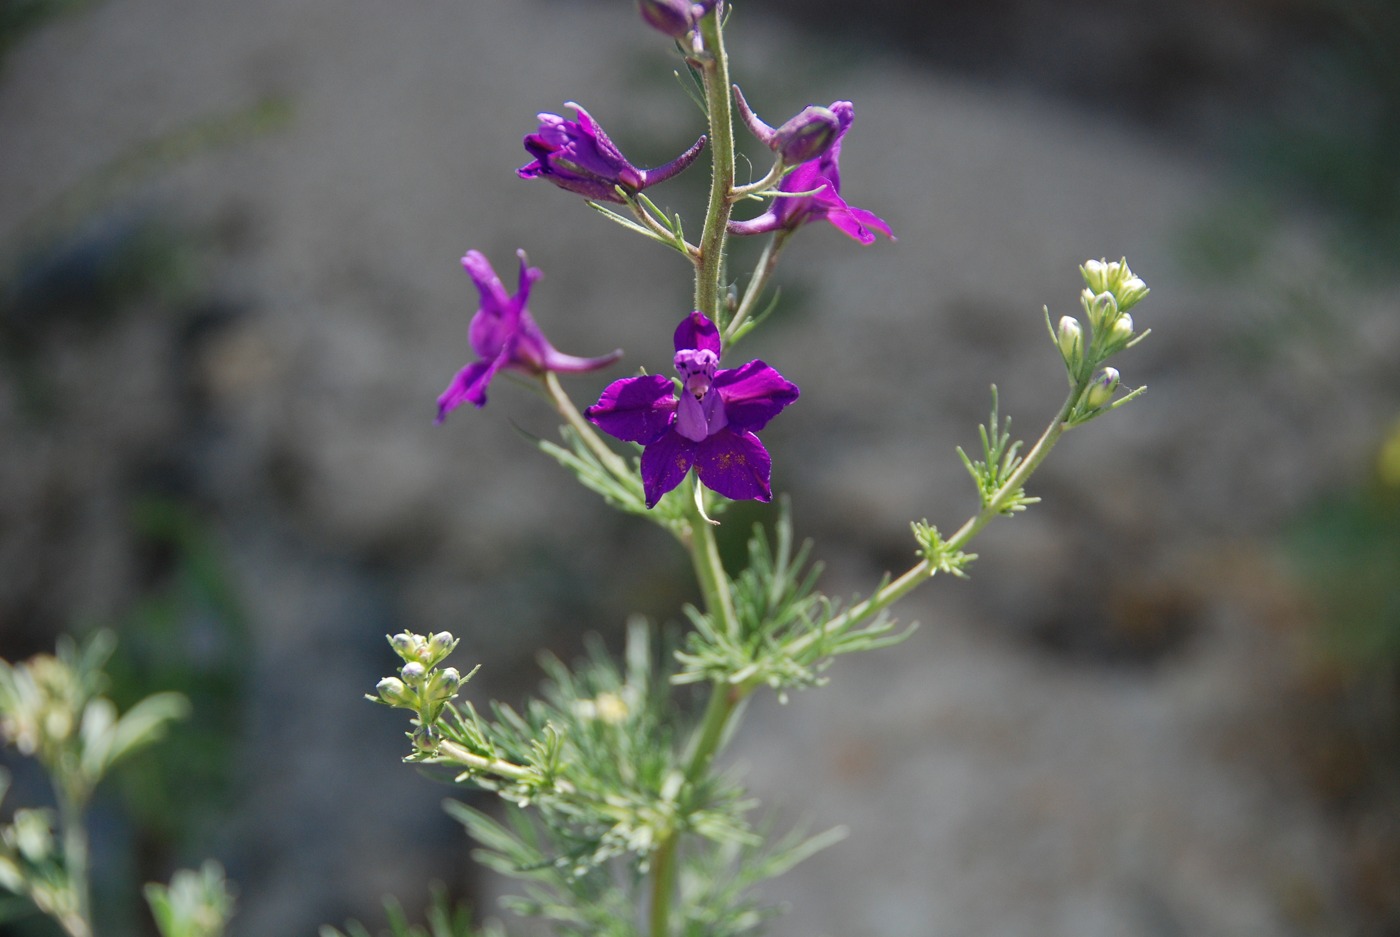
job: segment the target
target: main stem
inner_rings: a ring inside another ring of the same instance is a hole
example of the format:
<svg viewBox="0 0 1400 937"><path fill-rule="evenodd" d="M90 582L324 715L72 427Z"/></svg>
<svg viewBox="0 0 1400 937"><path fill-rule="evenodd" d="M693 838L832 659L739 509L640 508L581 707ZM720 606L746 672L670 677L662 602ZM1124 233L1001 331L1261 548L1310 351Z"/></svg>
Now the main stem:
<svg viewBox="0 0 1400 937"><path fill-rule="evenodd" d="M57 796L62 836L64 863L74 906L58 917L61 924L71 937L91 937L90 900L88 873L88 840L82 820L82 799L59 788Z"/></svg>
<svg viewBox="0 0 1400 937"><path fill-rule="evenodd" d="M733 128L727 59L718 8L701 19L700 28L705 54L700 64L707 104L712 175L710 195L696 263L694 301L697 308L722 330L726 324L721 314L727 233L735 175ZM697 504L691 515L692 535L689 546L707 612L718 620L727 634L736 635L738 627L727 576L723 570L712 528ZM709 704L691 745L685 771L686 793L708 771L733 713L743 694L737 688L717 683L712 686ZM669 932L670 911L675 891L680 830L672 830L653 854L650 913L651 937L665 937Z"/></svg>
<svg viewBox="0 0 1400 937"><path fill-rule="evenodd" d="M703 18L700 27L706 53L700 64L706 98L709 127L709 148L712 164L712 183L696 268L694 306L722 328L721 305L727 229L732 207L731 197L735 176L733 127L727 58L724 47L718 8Z"/></svg>

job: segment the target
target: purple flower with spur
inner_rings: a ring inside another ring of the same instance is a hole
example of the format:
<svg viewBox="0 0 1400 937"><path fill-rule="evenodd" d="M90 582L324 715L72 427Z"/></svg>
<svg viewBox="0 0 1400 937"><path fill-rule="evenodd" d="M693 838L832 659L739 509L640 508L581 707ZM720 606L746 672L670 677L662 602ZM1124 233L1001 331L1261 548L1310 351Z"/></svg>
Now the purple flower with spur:
<svg viewBox="0 0 1400 937"><path fill-rule="evenodd" d="M633 193L666 180L688 167L699 155L706 141L703 134L693 146L674 160L654 169L641 169L630 163L582 107L567 101L566 106L576 111L578 120L569 120L554 114L544 113L537 115L540 123L539 131L524 137L524 146L535 159L516 171L524 179L545 178L562 188L598 201L623 202L614 189L619 185Z"/></svg>
<svg viewBox="0 0 1400 937"><path fill-rule="evenodd" d="M821 155L802 163L782 179L777 188L779 192L812 194L776 196L766 212L748 221L729 221L728 230L734 235L752 235L796 228L811 221L826 220L843 233L865 245L874 243L877 231L894 240L887 223L872 212L849 205L840 195L839 157L842 140L853 120L853 105L848 101L836 101L827 109L837 121L834 139ZM754 134L772 147L786 146L801 151L803 144L814 138L820 140L824 114L810 108L777 130L762 124L739 95L740 109Z"/></svg>
<svg viewBox="0 0 1400 937"><path fill-rule="evenodd" d="M721 347L718 328L698 310L682 320L674 335L674 363L683 387L678 396L673 380L659 374L620 379L605 388L597 404L584 411L588 419L617 439L643 444L641 472L647 506L653 508L662 496L680 484L693 465L702 483L723 496L737 500L771 501L771 458L755 434L799 396L799 388L761 360L753 360L736 369L718 369Z"/></svg>
<svg viewBox="0 0 1400 937"><path fill-rule="evenodd" d="M529 267L525 252L519 249L520 269L517 293L510 297L484 254L471 249L460 261L471 277L481 295L481 305L469 325L469 338L473 351L481 358L461 369L438 400L437 423L441 423L451 411L467 400L479 408L485 406L487 388L497 372L505 368L538 376L546 372L583 372L601 368L617 360L623 353L619 350L597 358L581 358L559 353L547 340L526 308L531 285L544 275L538 268Z"/></svg>

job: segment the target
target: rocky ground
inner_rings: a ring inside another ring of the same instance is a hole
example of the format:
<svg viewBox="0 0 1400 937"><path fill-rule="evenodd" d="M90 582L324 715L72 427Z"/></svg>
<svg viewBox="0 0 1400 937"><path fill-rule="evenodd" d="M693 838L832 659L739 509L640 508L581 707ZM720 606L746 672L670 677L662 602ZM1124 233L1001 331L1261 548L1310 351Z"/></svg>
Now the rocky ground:
<svg viewBox="0 0 1400 937"><path fill-rule="evenodd" d="M629 610L670 618L688 596L683 563L658 535L612 516L533 453L518 431L550 433L550 416L517 387L497 386L490 407L432 426L433 400L463 360L475 295L456 258L475 246L505 271L519 246L546 272L531 307L560 349L593 355L623 344L634 367L663 347L688 297L684 270L562 193L514 177L534 113L581 101L642 164L665 160L699 133L658 43L619 5L503 0L397 5L317 0L106 0L48 25L9 53L0 80L0 239L10 259L7 379L0 382L0 652L33 653L73 622L126 623L136 597L167 587L204 544L234 596L238 615L195 600L173 638L242 681L231 810L206 819L205 839L241 886L236 934L295 934L353 915L372 920L383 892L417 904L430 877L465 882L462 838L437 808L442 792L398 764L401 725L359 698L390 665L383 633L453 629L483 670L480 694L518 695L536 648L573 654L585 629L616 637ZM931 73L911 58L804 38L745 5L735 12L736 77L761 113L777 118L810 101L854 100L858 118L842 157L847 198L888 218L900 240L862 249L829 230L806 231L781 271L790 305L750 349L802 385L803 400L765 433L802 534L815 537L834 594L859 592L912 557L911 518L956 526L972 505L955 445L971 446L996 382L1004 410L1027 435L1052 415L1062 379L1041 315L1074 312L1082 260L1126 255L1155 291L1136 318L1154 337L1121 361L1125 381L1151 390L1127 410L1070 435L1034 485L1046 503L983 537L972 583L936 583L899 610L923 626L904 647L836 664L830 686L756 704L735 749L760 797L819 827L844 823L851 837L792 873L772 895L794 906L778 933L850 935L1322 935L1367 932L1353 835L1296 752L1312 699L1300 649L1309 609L1269 539L1318 494L1361 479L1395 406L1400 327L1394 288L1352 282L1331 259L1308 217L1278 214L1243 241L1211 235L1243 216L1234 191L1199 144L1088 105ZM192 539L138 520L152 502L194 519ZM677 206L697 204L698 189L680 180L663 194ZM1203 279L1200 254L1241 275Z"/></svg>

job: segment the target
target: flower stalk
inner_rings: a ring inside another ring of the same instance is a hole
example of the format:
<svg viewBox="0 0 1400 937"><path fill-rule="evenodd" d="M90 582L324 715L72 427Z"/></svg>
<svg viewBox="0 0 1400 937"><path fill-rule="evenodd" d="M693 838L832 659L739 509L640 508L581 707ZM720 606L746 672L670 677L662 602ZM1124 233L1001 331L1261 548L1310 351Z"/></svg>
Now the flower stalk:
<svg viewBox="0 0 1400 937"><path fill-rule="evenodd" d="M711 10L701 19L699 27L705 50L698 60L703 82L708 120L712 173L711 186L696 266L694 300L695 307L723 328L725 317L722 308L725 250L735 177L735 151L727 53L724 47L720 5Z"/></svg>

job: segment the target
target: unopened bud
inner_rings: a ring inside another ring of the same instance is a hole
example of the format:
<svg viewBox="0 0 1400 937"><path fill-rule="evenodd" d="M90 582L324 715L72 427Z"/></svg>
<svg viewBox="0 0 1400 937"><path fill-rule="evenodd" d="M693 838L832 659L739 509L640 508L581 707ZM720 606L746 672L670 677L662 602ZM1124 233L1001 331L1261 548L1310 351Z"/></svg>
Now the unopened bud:
<svg viewBox="0 0 1400 937"><path fill-rule="evenodd" d="M797 165L818 158L828 151L837 139L840 129L840 120L831 109L811 104L778 128L771 143L772 147L786 165Z"/></svg>
<svg viewBox="0 0 1400 937"><path fill-rule="evenodd" d="M1116 299L1112 293L1106 291L1091 295L1087 288L1083 293L1083 299L1085 311L1090 323L1096 334L1102 334L1119 315L1119 311Z"/></svg>
<svg viewBox="0 0 1400 937"><path fill-rule="evenodd" d="M1105 292L1109 289L1109 266L1105 261L1092 259L1085 262L1081 267L1081 273L1088 289L1094 295Z"/></svg>
<svg viewBox="0 0 1400 937"><path fill-rule="evenodd" d="M450 697L455 695L461 683L460 673L456 668L448 667L438 672L434 682L435 688L443 697Z"/></svg>
<svg viewBox="0 0 1400 937"><path fill-rule="evenodd" d="M658 31L677 39L685 38L694 28L695 24L691 3L686 0L639 0L638 7L644 21Z"/></svg>
<svg viewBox="0 0 1400 937"><path fill-rule="evenodd" d="M1120 309L1125 310L1145 298L1150 290L1141 278L1134 276L1128 276L1122 282L1117 291L1118 300Z"/></svg>
<svg viewBox="0 0 1400 937"><path fill-rule="evenodd" d="M426 674L426 668L420 663L416 661L411 661L405 664L400 673L403 680L412 685L416 685L422 681Z"/></svg>
<svg viewBox="0 0 1400 937"><path fill-rule="evenodd" d="M430 665L438 663L450 654L458 642L450 632L442 631L432 635L427 641L424 653L425 661Z"/></svg>
<svg viewBox="0 0 1400 937"><path fill-rule="evenodd" d="M1078 320L1069 316L1065 316L1060 319L1057 335L1057 343L1066 364L1073 370L1077 369L1082 358L1083 340L1082 328Z"/></svg>
<svg viewBox="0 0 1400 937"><path fill-rule="evenodd" d="M1109 332L1109 346L1117 346L1125 343L1130 340L1134 332L1134 325L1131 315L1122 312L1113 323Z"/></svg>
<svg viewBox="0 0 1400 937"><path fill-rule="evenodd" d="M376 686L376 692L381 700L392 705L410 705L411 701L405 685L400 679L393 677L385 677Z"/></svg>
<svg viewBox="0 0 1400 937"><path fill-rule="evenodd" d="M1086 402L1089 407L1095 409L1102 407L1111 400L1119 384L1120 374L1115 368L1109 367L1101 371L1089 388L1086 395Z"/></svg>
<svg viewBox="0 0 1400 937"><path fill-rule="evenodd" d="M399 632L388 639L395 653L406 661L414 659L417 655L417 650L422 638L409 632Z"/></svg>

